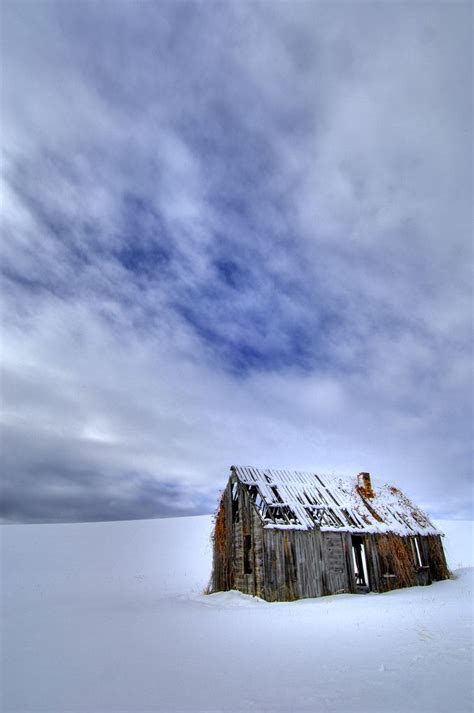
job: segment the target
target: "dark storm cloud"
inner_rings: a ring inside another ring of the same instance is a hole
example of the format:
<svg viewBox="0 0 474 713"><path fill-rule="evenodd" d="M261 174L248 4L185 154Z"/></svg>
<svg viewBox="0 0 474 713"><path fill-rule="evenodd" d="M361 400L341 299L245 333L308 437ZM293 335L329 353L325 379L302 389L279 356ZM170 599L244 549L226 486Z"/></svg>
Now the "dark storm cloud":
<svg viewBox="0 0 474 713"><path fill-rule="evenodd" d="M3 214L2 223L4 518L15 521L108 519L209 511L233 461L344 472L371 470L380 480L394 480L437 515L467 516L472 504L470 446L472 415L471 163L467 146L471 123L471 43L468 4L405 5L296 3L41 3L4 3L3 20Z"/></svg>

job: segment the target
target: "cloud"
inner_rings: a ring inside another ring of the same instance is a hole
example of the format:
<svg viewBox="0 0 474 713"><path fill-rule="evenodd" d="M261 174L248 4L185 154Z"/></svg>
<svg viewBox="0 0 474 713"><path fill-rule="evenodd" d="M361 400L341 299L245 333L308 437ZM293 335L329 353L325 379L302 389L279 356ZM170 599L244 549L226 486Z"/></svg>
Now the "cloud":
<svg viewBox="0 0 474 713"><path fill-rule="evenodd" d="M232 462L344 472L371 470L376 478L395 481L438 516L468 515L472 501L469 441L472 418L471 166L465 143L471 119L468 5L382 8L376 3L348 8L301 2L297 7L263 4L123 3L67 5L59 3L5 5L4 69L3 284L4 518L10 521L129 518L211 511Z"/></svg>

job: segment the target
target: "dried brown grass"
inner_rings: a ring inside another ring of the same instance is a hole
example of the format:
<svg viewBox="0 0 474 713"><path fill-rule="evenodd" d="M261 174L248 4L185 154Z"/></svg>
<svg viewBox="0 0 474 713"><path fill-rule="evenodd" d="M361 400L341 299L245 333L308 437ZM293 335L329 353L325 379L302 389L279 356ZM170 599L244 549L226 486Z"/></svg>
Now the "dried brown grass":
<svg viewBox="0 0 474 713"><path fill-rule="evenodd" d="M378 536L377 541L382 573L395 573L395 578L385 578L384 583L384 588L389 589L404 587L415 586L419 583L417 575L418 567L415 563L410 537L402 537L392 534ZM441 543L438 536L427 536L429 555L428 566L429 564L431 578L435 580L449 579L450 575Z"/></svg>
<svg viewBox="0 0 474 713"><path fill-rule="evenodd" d="M225 519L225 512L224 501L222 499L215 517L215 521L212 539L214 546L218 554L223 557L225 556L226 548L226 541L227 533Z"/></svg>
<svg viewBox="0 0 474 713"><path fill-rule="evenodd" d="M434 579L438 580L449 579L451 574L448 568L441 540L439 536L430 536L428 538L430 561L430 565Z"/></svg>
<svg viewBox="0 0 474 713"><path fill-rule="evenodd" d="M227 550L228 532L226 524L224 494L221 499L216 513L214 517L214 528L211 536L211 540L213 544L213 569L210 581L204 592L206 595L218 591L224 591L230 589L230 564Z"/></svg>
<svg viewBox="0 0 474 713"><path fill-rule="evenodd" d="M396 575L395 579L387 578L384 582L386 589L414 586L418 583L417 576L417 569L414 562L412 548L409 538L389 534L378 537L378 549L381 562L382 574L389 573Z"/></svg>

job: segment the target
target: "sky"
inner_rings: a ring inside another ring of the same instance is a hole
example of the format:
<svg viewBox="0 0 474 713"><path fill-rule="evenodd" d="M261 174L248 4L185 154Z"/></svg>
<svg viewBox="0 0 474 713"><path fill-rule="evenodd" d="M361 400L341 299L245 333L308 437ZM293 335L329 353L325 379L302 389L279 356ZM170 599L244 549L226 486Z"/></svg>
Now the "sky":
<svg viewBox="0 0 474 713"><path fill-rule="evenodd" d="M130 2L2 2L1 148L2 158L1 208L2 522L94 521L183 515L214 512L232 463L349 475L368 470L375 481L395 483L435 518L472 518L473 333L472 314L472 5L464 2Z"/></svg>

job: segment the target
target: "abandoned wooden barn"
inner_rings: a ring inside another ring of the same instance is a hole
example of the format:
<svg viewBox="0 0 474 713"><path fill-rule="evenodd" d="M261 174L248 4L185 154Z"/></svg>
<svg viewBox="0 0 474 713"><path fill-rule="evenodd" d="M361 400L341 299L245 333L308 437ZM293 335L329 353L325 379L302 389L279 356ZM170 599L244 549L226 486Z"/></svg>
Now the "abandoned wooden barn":
<svg viewBox="0 0 474 713"><path fill-rule="evenodd" d="M381 487L372 486L369 473L361 473L353 478L232 466L229 480L221 499L216 518L213 539L213 569L210 588L212 592L234 589L272 601L285 601L345 592L359 593L373 591L381 592L397 588L427 584L450 577L441 540L442 534L418 508L396 487L385 485Z"/></svg>

